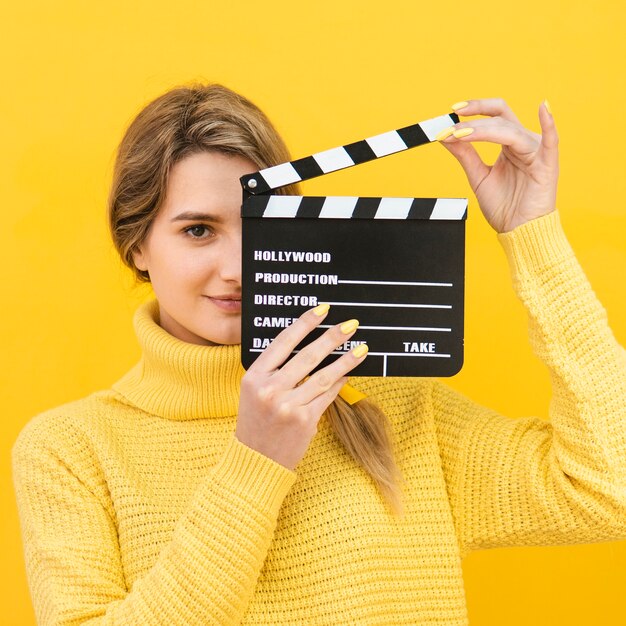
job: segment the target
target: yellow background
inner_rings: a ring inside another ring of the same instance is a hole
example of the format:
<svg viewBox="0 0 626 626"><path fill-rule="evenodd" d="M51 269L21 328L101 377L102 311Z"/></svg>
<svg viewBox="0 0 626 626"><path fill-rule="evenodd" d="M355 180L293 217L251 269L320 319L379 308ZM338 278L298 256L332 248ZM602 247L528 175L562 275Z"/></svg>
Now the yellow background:
<svg viewBox="0 0 626 626"><path fill-rule="evenodd" d="M223 2L110 0L106 2L16 2L2 10L1 163L2 225L0 229L2 388L1 449L2 555L0 623L33 625L10 473L9 450L20 429L35 413L110 385L139 357L130 316L147 291L136 287L113 253L106 228L105 204L114 150L127 123L146 102L176 84L196 78L222 82L250 97L270 115L297 158L448 112L450 103L469 98L503 96L526 125L539 131L537 109L544 97L550 99L561 138L561 174L558 203L566 231L608 314L617 338L626 345L626 223L622 113L626 99L624 77L626 4L621 0L437 2L352 0ZM322 195L470 196L467 230L466 366L450 385L510 416L546 415L549 398L548 375L527 347L525 314L513 296L503 254L480 213L460 166L442 146L431 145L309 182L304 192ZM471 555L464 563L470 618L475 625L625 625L626 542L586 546L495 550ZM497 154L491 146L480 147L487 159Z"/></svg>

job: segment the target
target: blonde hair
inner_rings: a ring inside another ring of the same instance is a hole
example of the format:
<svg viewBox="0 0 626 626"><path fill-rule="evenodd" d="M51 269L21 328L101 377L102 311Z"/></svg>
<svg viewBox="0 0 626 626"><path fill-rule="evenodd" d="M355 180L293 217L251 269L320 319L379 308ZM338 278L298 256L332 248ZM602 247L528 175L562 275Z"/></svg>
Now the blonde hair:
<svg viewBox="0 0 626 626"><path fill-rule="evenodd" d="M290 155L282 139L264 113L246 98L219 84L194 83L171 89L145 106L130 124L118 148L108 202L109 225L114 244L121 258L140 281L149 281L148 273L135 267L133 255L148 234L150 227L164 200L170 172L174 164L193 153L212 151L246 157L261 169L291 160ZM402 511L399 483L401 477L394 460L389 424L386 415L371 402L363 399L352 406L338 397L326 411L327 418L340 442L354 459L371 477L396 514ZM291 195L300 193L297 184L279 189L277 193Z"/></svg>

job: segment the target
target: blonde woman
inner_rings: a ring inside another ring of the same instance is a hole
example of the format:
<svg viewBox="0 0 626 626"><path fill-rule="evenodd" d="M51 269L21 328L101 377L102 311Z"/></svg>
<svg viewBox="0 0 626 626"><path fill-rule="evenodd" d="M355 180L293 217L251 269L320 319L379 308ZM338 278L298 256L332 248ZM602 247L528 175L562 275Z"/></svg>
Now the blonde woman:
<svg viewBox="0 0 626 626"><path fill-rule="evenodd" d="M547 102L538 109L542 136L526 130L503 100L473 100L455 105L459 115L485 117L457 124L438 137L464 169L486 219L497 232L511 267L514 285L529 314L533 347L552 373L551 423L537 418L512 420L475 404L431 379L346 378L367 355L358 348L309 376L326 355L359 331L357 320L348 320L331 328L290 360L292 349L327 317L327 305L307 310L268 347L245 373L240 364L241 262L240 176L290 159L285 146L264 114L248 100L218 84L174 88L146 106L130 125L119 147L109 204L111 232L120 256L141 280L151 281L157 299L138 309L134 324L143 352L141 361L111 388L37 416L23 430L14 447L14 474L30 588L38 622L43 625L428 624L462 625L468 623L460 562L469 551L488 547L586 542L626 538L626 368L623 354L563 234L555 206L558 171L558 137ZM489 141L503 146L495 165L483 164L471 141Z"/></svg>

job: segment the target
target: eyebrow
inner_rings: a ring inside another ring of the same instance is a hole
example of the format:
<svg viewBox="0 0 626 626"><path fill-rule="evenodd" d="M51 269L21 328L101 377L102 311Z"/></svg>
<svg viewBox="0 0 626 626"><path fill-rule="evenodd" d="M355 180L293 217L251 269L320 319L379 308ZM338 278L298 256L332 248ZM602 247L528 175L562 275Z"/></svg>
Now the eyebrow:
<svg viewBox="0 0 626 626"><path fill-rule="evenodd" d="M182 221L198 221L217 222L221 222L222 220L220 217L205 213L188 211L180 214L171 219L171 222Z"/></svg>

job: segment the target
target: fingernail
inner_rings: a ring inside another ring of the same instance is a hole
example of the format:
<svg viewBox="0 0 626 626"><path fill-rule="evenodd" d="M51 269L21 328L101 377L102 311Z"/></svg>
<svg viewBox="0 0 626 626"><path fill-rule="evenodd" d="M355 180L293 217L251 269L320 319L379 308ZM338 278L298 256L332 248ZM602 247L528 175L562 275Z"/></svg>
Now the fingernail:
<svg viewBox="0 0 626 626"><path fill-rule="evenodd" d="M551 107L547 99L544 100L544 105L550 115L553 115Z"/></svg>
<svg viewBox="0 0 626 626"><path fill-rule="evenodd" d="M455 138L460 138L465 137L473 133L475 129L471 128L464 128L456 130L451 134L453 134Z"/></svg>
<svg viewBox="0 0 626 626"><path fill-rule="evenodd" d="M364 343L359 345L355 348L352 351L353 356L357 358L360 358L367 354L369 349L367 344L364 344Z"/></svg>
<svg viewBox="0 0 626 626"><path fill-rule="evenodd" d="M436 135L435 140L439 141L443 140L449 136L452 135L455 130L455 126L451 126L441 131Z"/></svg>
<svg viewBox="0 0 626 626"><path fill-rule="evenodd" d="M451 105L451 109L454 111L458 111L457 110L465 107L468 106L469 103L466 101L460 101Z"/></svg>
<svg viewBox="0 0 626 626"><path fill-rule="evenodd" d="M345 322L341 324L340 329L343 334L348 334L352 332L357 329L359 325L359 321L357 319L353 319Z"/></svg>
<svg viewBox="0 0 626 626"><path fill-rule="evenodd" d="M320 304L314 308L313 312L316 316L320 316L320 317L324 315L329 311L330 305L328 304Z"/></svg>

